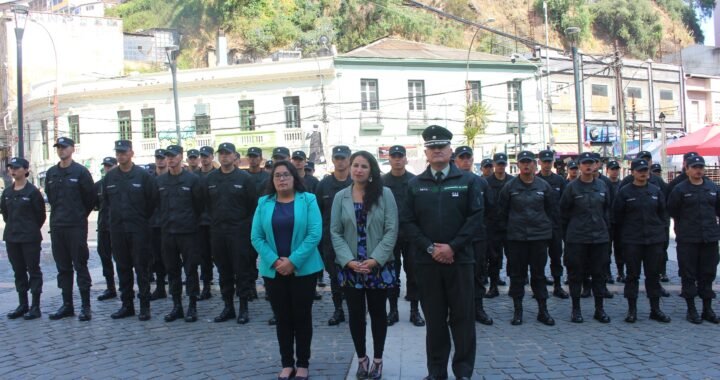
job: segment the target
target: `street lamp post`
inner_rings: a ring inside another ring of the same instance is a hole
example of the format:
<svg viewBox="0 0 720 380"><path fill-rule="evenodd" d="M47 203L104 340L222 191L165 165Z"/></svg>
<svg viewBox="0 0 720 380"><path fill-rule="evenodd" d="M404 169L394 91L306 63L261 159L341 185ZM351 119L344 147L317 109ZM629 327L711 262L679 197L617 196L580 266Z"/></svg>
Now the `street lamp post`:
<svg viewBox="0 0 720 380"><path fill-rule="evenodd" d="M172 79L174 106L175 118L177 141L178 145L182 146L180 123L179 114L178 94L177 85L177 55L179 51L179 47L175 45L165 47L169 66L171 71Z"/></svg>
<svg viewBox="0 0 720 380"><path fill-rule="evenodd" d="M24 128L23 105L22 63L22 40L29 10L28 6L19 5L15 5L13 9L14 14L17 56L17 112L18 134L18 156L24 158Z"/></svg>
<svg viewBox="0 0 720 380"><path fill-rule="evenodd" d="M667 139L665 122L666 116L663 111L659 114L659 118L661 125L661 145L662 143L661 152L661 165L666 166L667 162L667 155L666 151L667 145Z"/></svg>
<svg viewBox="0 0 720 380"><path fill-rule="evenodd" d="M582 125L583 120L582 111L582 93L581 82L579 72L579 56L577 46L577 40L580 30L578 27L570 27L565 30L565 34L570 37L572 53L573 65L574 81L575 93L576 113L577 133L578 141L577 143L578 155L583 152Z"/></svg>

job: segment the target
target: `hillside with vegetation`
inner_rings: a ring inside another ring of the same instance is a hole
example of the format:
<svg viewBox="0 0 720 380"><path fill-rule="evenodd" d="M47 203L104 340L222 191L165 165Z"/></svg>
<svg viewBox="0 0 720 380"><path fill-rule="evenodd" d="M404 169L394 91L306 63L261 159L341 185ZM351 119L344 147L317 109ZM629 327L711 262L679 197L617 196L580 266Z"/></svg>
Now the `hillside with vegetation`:
<svg viewBox="0 0 720 380"><path fill-rule="evenodd" d="M123 19L125 31L132 32L154 28L177 28L182 35L179 65L184 68L205 67L208 51L215 47L219 29L224 30L228 40L228 48L244 61L253 61L266 57L276 50L302 50L304 56L311 56L323 47L318 41L325 35L342 53L388 35L419 41L463 48L468 46L475 30L427 11L403 5L402 0L130 0L108 11L107 15ZM573 26L580 28L580 47L587 52L610 53L617 47L627 56L643 59L674 53L680 48L704 40L698 18L710 16L717 0L547 0L549 11L550 45L560 47L567 46L566 27ZM428 0L422 2L451 14L477 22L487 22L489 27L544 43L543 0ZM482 31L473 46L476 50L506 55L529 50L515 41Z"/></svg>

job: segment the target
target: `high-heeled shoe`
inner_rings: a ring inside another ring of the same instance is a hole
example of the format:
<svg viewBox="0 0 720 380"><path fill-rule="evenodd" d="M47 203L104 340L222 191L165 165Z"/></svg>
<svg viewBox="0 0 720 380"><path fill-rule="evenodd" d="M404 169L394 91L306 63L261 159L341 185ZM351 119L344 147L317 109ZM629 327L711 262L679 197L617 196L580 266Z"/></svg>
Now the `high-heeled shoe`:
<svg viewBox="0 0 720 380"><path fill-rule="evenodd" d="M294 380L307 380L309 379L309 375L308 369L306 367L305 370L308 374L305 375L307 376L298 376L296 373L298 372L295 372Z"/></svg>
<svg viewBox="0 0 720 380"><path fill-rule="evenodd" d="M373 361L373 362L370 370L368 374L367 379L369 379L378 380L382 378L383 363L382 360L378 362L374 360Z"/></svg>
<svg viewBox="0 0 720 380"><path fill-rule="evenodd" d="M278 375L277 380L289 380L295 378L296 370L294 367L288 377L279 376Z"/></svg>
<svg viewBox="0 0 720 380"><path fill-rule="evenodd" d="M369 359L366 355L363 359L358 359L358 366L356 374L356 379L361 380L367 379L368 375L368 371Z"/></svg>

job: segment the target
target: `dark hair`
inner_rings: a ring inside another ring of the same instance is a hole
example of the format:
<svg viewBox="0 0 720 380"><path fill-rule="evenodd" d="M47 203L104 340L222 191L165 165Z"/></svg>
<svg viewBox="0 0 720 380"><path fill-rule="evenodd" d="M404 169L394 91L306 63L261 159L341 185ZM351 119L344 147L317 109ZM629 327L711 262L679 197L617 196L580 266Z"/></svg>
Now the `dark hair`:
<svg viewBox="0 0 720 380"><path fill-rule="evenodd" d="M277 193L274 184L274 175L278 167L282 166L286 168L291 174L293 178L294 186L294 190L297 192L306 192L303 180L299 175L297 169L288 161L283 160L281 161L277 161L273 164L272 169L265 192L266 195L273 195Z"/></svg>
<svg viewBox="0 0 720 380"><path fill-rule="evenodd" d="M379 165L377 161L373 155L366 151L357 151L351 155L350 160L351 167L353 162L358 156L365 158L368 162L370 167L370 174L365 189L365 193L363 198L364 210L368 211L379 202L379 199L383 191L383 185Z"/></svg>

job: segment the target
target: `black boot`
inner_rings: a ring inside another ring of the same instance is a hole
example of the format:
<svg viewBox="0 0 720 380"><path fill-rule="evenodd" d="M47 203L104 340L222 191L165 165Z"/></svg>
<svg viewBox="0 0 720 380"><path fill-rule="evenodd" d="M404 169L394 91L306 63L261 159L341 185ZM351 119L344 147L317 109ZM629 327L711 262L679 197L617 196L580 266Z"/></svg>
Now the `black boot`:
<svg viewBox="0 0 720 380"><path fill-rule="evenodd" d="M28 301L28 297L27 292L18 292L19 306L13 311L8 313L7 316L8 319L16 319L23 316L29 310Z"/></svg>
<svg viewBox="0 0 720 380"><path fill-rule="evenodd" d="M235 308L234 310L233 296L229 297L224 297L224 302L225 306L221 312L218 316L214 318L214 322L224 322L231 319L235 319L236 317Z"/></svg>
<svg viewBox="0 0 720 380"><path fill-rule="evenodd" d="M537 299L538 307L538 311L537 320L542 323L549 326L555 326L555 321L550 315L547 309L547 299Z"/></svg>
<svg viewBox="0 0 720 380"><path fill-rule="evenodd" d="M665 314L660 310L659 301L659 297L650 298L651 311L650 315L650 319L665 323L671 322L671 318Z"/></svg>
<svg viewBox="0 0 720 380"><path fill-rule="evenodd" d="M170 313L164 316L164 320L167 322L172 322L179 318L184 318L184 313L181 299L181 295L173 296L173 308Z"/></svg>
<svg viewBox="0 0 720 380"><path fill-rule="evenodd" d="M483 304L483 298L475 298L475 320L480 323L484 325L493 325L493 319L488 316L484 309Z"/></svg>
<svg viewBox="0 0 720 380"><path fill-rule="evenodd" d="M703 304L702 319L714 324L716 324L720 323L720 317L719 319L711 307L712 299L703 299Z"/></svg>
<svg viewBox="0 0 720 380"><path fill-rule="evenodd" d="M119 310L111 315L112 320L113 319L120 319L128 317L133 316L135 315L135 311L133 302L132 300L129 302L124 302Z"/></svg>
<svg viewBox="0 0 720 380"><path fill-rule="evenodd" d="M558 298L565 299L569 298L569 296L567 292L562 288L561 283L561 276L554 276L554 285L553 296L557 297Z"/></svg>
<svg viewBox="0 0 720 380"><path fill-rule="evenodd" d="M237 320L236 322L239 324L246 324L249 322L248 299L246 298L240 298L239 301L239 306Z"/></svg>
<svg viewBox="0 0 720 380"><path fill-rule="evenodd" d="M587 298L591 297L591 280L589 278L582 280L582 287L581 298Z"/></svg>
<svg viewBox="0 0 720 380"><path fill-rule="evenodd" d="M686 318L688 321L694 324L700 324L702 323L702 319L699 315L695 306L694 298L686 298L687 307L687 311Z"/></svg>
<svg viewBox="0 0 720 380"><path fill-rule="evenodd" d="M28 312L24 315L24 319L26 320L30 320L34 319L39 318L41 317L40 302L40 293L32 293L32 304Z"/></svg>
<svg viewBox="0 0 720 380"><path fill-rule="evenodd" d="M670 294L661 284L660 288L660 292L662 297L670 297Z"/></svg>
<svg viewBox="0 0 720 380"><path fill-rule="evenodd" d="M523 315L523 313L522 298L518 297L514 297L513 299L513 303L514 309L513 318L511 322L512 325L521 325L523 321L522 319Z"/></svg>
<svg viewBox="0 0 720 380"><path fill-rule="evenodd" d="M421 314L418 307L418 301L414 299L411 303L410 317L409 319L411 323L415 326L420 327L425 326L426 323Z"/></svg>
<svg viewBox="0 0 720 380"><path fill-rule="evenodd" d="M603 305L604 300L604 296L595 296L594 301L595 299L595 312L593 318L602 323L609 323L610 321L610 317L605 313Z"/></svg>
<svg viewBox="0 0 720 380"><path fill-rule="evenodd" d="M667 275L663 273L663 274L660 275L660 282L667 283L670 281Z"/></svg>
<svg viewBox="0 0 720 380"><path fill-rule="evenodd" d="M97 298L98 301L102 301L115 298L117 297L117 293L115 285L114 278L112 277L108 277L110 278L106 278L107 288L107 289L100 294Z"/></svg>
<svg viewBox="0 0 720 380"><path fill-rule="evenodd" d="M197 320L197 296L190 296L189 304L184 318L185 322L196 322Z"/></svg>
<svg viewBox="0 0 720 380"><path fill-rule="evenodd" d="M637 320L637 299L635 298L627 298L628 305L628 309L627 314L625 320L625 322L630 323L635 323Z"/></svg>
<svg viewBox="0 0 720 380"><path fill-rule="evenodd" d="M498 283L498 279L497 277L493 277L490 281L490 286L487 292L484 297L487 298L494 298L499 296Z"/></svg>
<svg viewBox="0 0 720 380"><path fill-rule="evenodd" d="M390 308L389 312L387 316L387 326L391 326L398 322L399 322L398 303L398 296L394 294L389 297L389 304Z"/></svg>
<svg viewBox="0 0 720 380"><path fill-rule="evenodd" d="M143 298L145 299L140 299L140 312L137 318L141 321L147 321L151 319L150 306L150 302L149 298Z"/></svg>
<svg viewBox="0 0 720 380"><path fill-rule="evenodd" d="M572 303L571 322L576 323L583 323L584 320L582 315L580 303L580 298L576 297L572 297Z"/></svg>
<svg viewBox="0 0 720 380"><path fill-rule="evenodd" d="M198 298L201 301L210 299L212 297L211 290L211 282L209 281L204 281L203 284L203 288Z"/></svg>
<svg viewBox="0 0 720 380"><path fill-rule="evenodd" d="M342 308L342 295L333 295L334 313L328 321L328 326L334 326L339 324L345 320L344 312Z"/></svg>
<svg viewBox="0 0 720 380"><path fill-rule="evenodd" d="M158 277L155 290L151 293L150 300L152 301L167 298L167 295L165 287L165 282L163 278Z"/></svg>
<svg viewBox="0 0 720 380"><path fill-rule="evenodd" d="M81 300L81 311L78 316L78 321L89 321L92 319L92 315L90 301L90 290L88 289L86 290L80 290Z"/></svg>
<svg viewBox="0 0 720 380"><path fill-rule="evenodd" d="M63 304L55 313L51 313L48 317L52 320L57 320L75 315L74 312L72 292L63 293L62 298L63 296Z"/></svg>

